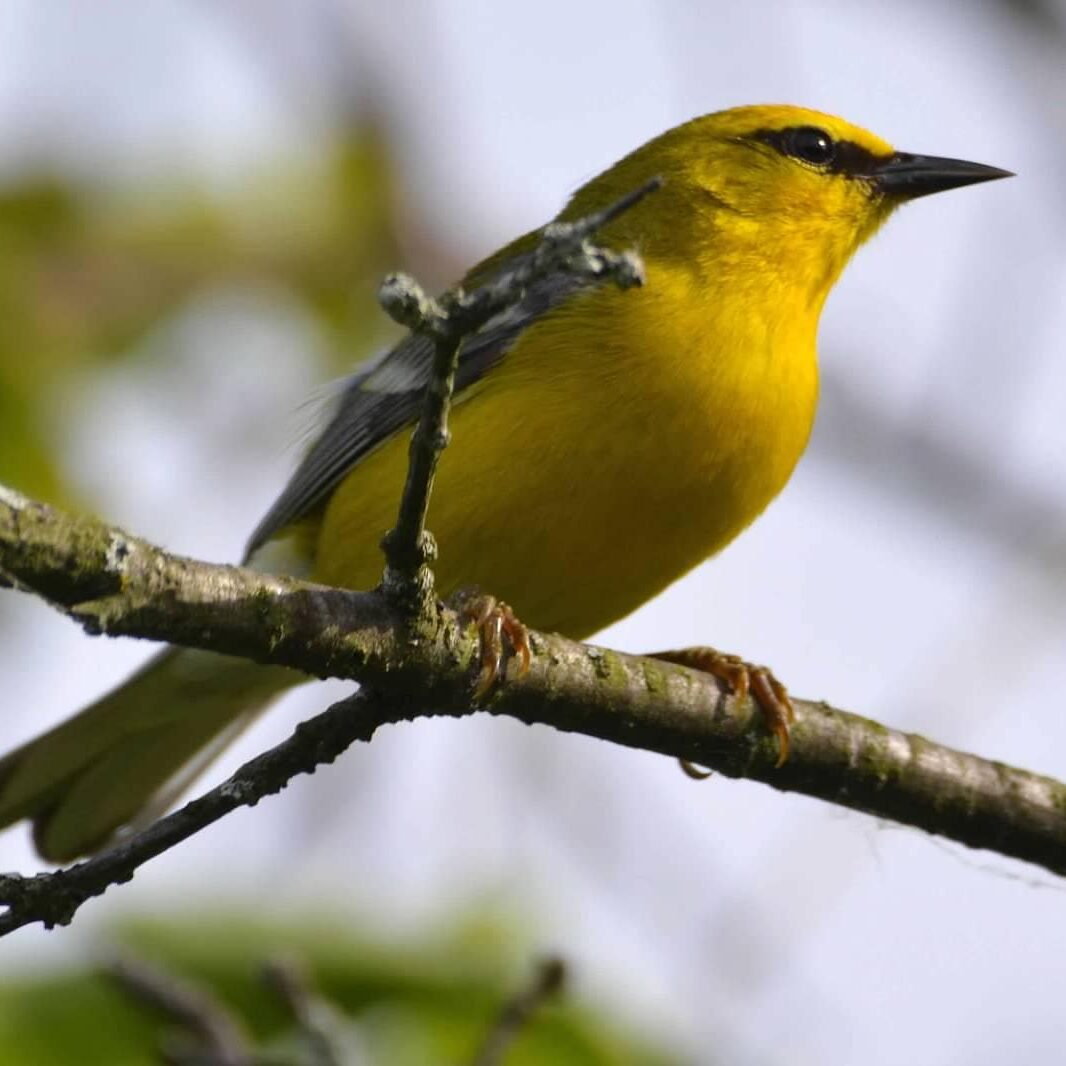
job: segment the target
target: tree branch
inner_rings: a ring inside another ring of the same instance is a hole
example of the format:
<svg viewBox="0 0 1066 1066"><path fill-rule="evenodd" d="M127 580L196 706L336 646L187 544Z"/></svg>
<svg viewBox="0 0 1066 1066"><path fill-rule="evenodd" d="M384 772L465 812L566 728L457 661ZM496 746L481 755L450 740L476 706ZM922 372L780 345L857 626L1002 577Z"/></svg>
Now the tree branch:
<svg viewBox="0 0 1066 1066"><path fill-rule="evenodd" d="M350 1022L337 1007L316 993L304 969L295 959L275 960L263 966L263 977L291 1014L299 1044L293 1052L283 1053L265 1048L257 1051L242 1021L210 989L132 955L122 954L103 964L103 973L139 1002L164 1015L177 1026L177 1033L160 1046L161 1059L170 1066L296 1066L353 1066L362 1060L349 1037Z"/></svg>
<svg viewBox="0 0 1066 1066"><path fill-rule="evenodd" d="M357 740L369 741L377 726L392 719L368 694L361 692L299 725L288 740L244 764L226 781L139 832L123 837L93 857L60 870L28 877L16 874L0 874L0 904L7 908L0 916L0 937L30 923L40 922L47 928L69 924L82 904L116 884L127 882L142 864L185 840L241 806L255 806L263 797L281 791L296 774L313 772L320 765L331 762Z"/></svg>
<svg viewBox="0 0 1066 1066"><path fill-rule="evenodd" d="M471 1066L500 1066L510 1047L542 1006L561 991L566 980L566 967L561 959L550 956L539 963L528 987L522 989L504 1004L471 1062Z"/></svg>
<svg viewBox="0 0 1066 1066"><path fill-rule="evenodd" d="M348 1030L349 1022L336 1006L317 992L305 967L296 958L274 959L264 966L263 977L281 999L291 1014L307 1051L308 1066L355 1066L356 1061L363 1061L351 1052Z"/></svg>
<svg viewBox="0 0 1066 1066"><path fill-rule="evenodd" d="M254 1066L251 1048L244 1026L224 1005L204 988L132 956L122 955L104 964L103 972L135 999L161 1013L179 1026L180 1040L161 1047L162 1060L171 1066Z"/></svg>
<svg viewBox="0 0 1066 1066"><path fill-rule="evenodd" d="M469 293L458 286L437 300L428 297L413 278L400 274L389 275L380 287L379 302L396 322L434 341L433 375L426 389L422 415L411 440L409 465L396 527L381 542L386 556L385 588L418 611L431 610L433 583L428 565L436 556L436 547L425 525L437 462L449 439L448 417L461 344L465 338L477 332L495 316L518 302L531 282L551 276L569 275L595 282L611 281L623 289L644 284L642 261L632 252L617 253L591 245L588 239L602 227L660 188L663 182L656 177L603 210L573 222L548 224L532 254L519 257L489 282Z"/></svg>
<svg viewBox="0 0 1066 1066"><path fill-rule="evenodd" d="M233 810L279 790L293 776L333 759L356 739L368 740L380 724L433 715L463 716L473 712L470 693L479 667L476 639L443 607L434 631L411 638L407 613L383 592L349 592L174 556L95 519L69 516L5 490L0 492L0 568L17 587L43 597L92 633L141 637L207 649L363 683L365 690L298 727L290 740L243 766L230 780L138 834L128 837L86 862L34 877L0 876L0 935L29 923L66 924L84 901L129 878L144 862ZM528 673L497 686L479 709L700 763L728 777L743 777L819 798L1066 873L1066 786L1052 779L978 758L819 703L797 700L790 761L775 770L776 748L753 705L722 690L712 677L662 662L579 644L559 636L531 632L534 657Z"/></svg>

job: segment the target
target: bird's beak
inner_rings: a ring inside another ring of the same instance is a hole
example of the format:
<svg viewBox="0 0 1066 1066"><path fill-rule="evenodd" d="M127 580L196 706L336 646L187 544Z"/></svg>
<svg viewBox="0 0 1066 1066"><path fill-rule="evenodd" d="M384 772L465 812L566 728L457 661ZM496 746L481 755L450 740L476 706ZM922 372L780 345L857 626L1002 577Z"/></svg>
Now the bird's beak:
<svg viewBox="0 0 1066 1066"><path fill-rule="evenodd" d="M907 200L958 187L1014 176L1012 172L989 166L961 160L904 153L896 153L875 167L868 177L879 191L896 199Z"/></svg>

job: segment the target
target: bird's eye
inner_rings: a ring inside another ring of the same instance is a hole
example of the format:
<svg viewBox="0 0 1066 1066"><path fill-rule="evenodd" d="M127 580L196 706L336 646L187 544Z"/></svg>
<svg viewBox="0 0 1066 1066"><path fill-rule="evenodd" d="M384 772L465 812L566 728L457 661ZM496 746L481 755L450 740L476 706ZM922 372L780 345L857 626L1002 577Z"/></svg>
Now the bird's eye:
<svg viewBox="0 0 1066 1066"><path fill-rule="evenodd" d="M784 147L786 154L816 166L827 166L832 163L836 155L836 144L827 132L815 127L799 127L786 130Z"/></svg>

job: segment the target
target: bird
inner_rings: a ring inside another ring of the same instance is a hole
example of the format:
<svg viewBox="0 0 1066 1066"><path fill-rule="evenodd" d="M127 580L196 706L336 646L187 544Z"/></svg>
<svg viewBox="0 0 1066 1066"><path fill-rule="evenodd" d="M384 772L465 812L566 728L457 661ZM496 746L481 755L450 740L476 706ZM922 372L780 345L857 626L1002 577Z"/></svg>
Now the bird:
<svg viewBox="0 0 1066 1066"><path fill-rule="evenodd" d="M637 249L645 264L646 284L628 292L559 276L532 283L518 303L464 341L459 360L449 446L441 458L429 522L440 548L434 572L442 596L476 586L511 604L523 624L581 640L630 613L737 537L783 488L807 446L818 397L817 329L824 302L848 261L901 204L929 194L1009 176L1006 170L957 159L899 152L883 139L840 118L792 105L755 105L705 114L656 136L574 191L557 220L585 217L656 177L663 186L600 231L603 244ZM38 854L53 863L95 851L167 809L222 749L279 694L304 679L299 673L197 650L169 648L111 693L0 759L0 827L30 818ZM317 438L248 540L245 565L353 590L375 587L382 569L379 541L393 523L407 463L408 440L432 365L431 341L412 334L347 378ZM741 693L750 690L786 756L792 704L771 671L705 646L657 654L708 671ZM542 231L534 229L472 269L463 282L475 286L533 249Z"/></svg>

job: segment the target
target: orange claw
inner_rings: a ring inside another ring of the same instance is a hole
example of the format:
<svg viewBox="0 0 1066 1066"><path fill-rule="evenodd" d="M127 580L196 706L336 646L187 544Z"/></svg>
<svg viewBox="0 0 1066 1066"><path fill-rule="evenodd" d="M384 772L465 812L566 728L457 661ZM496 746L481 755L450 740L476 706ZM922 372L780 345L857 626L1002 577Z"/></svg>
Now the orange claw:
<svg viewBox="0 0 1066 1066"><path fill-rule="evenodd" d="M650 657L689 667L711 675L725 683L740 700L750 694L762 713L767 727L777 739L779 752L776 766L780 767L787 761L790 751L790 727L795 719L795 710L786 688L766 667L749 663L735 655L722 653L710 647L699 646L685 649L653 653ZM707 775L685 760L679 760L686 775L699 779Z"/></svg>
<svg viewBox="0 0 1066 1066"><path fill-rule="evenodd" d="M677 759L683 773L691 779L699 781L705 780L714 775L713 771L704 769L688 760L682 759Z"/></svg>
<svg viewBox="0 0 1066 1066"><path fill-rule="evenodd" d="M480 644L480 669L474 695L478 702L490 693L497 682L504 679L506 671L504 636L509 644L511 655L519 659L518 675L522 676L528 671L531 660L531 650L527 629L508 605L489 595L462 596L458 611L463 622L473 622L478 628Z"/></svg>
<svg viewBox="0 0 1066 1066"><path fill-rule="evenodd" d="M766 667L749 666L750 681L753 697L762 710L768 727L778 739L779 753L775 766L780 767L788 760L790 752L790 728L795 719L795 710L786 688Z"/></svg>

